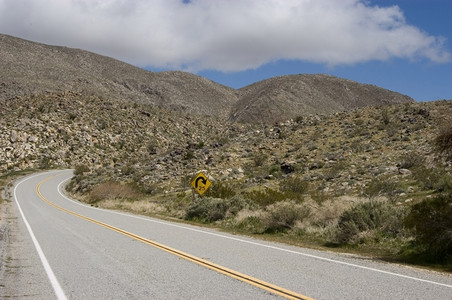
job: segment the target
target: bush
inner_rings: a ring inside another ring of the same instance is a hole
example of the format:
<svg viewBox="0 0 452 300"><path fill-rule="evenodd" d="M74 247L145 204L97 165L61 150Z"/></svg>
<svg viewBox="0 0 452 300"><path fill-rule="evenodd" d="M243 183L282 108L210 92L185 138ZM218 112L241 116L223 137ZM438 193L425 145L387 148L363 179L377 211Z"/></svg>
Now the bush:
<svg viewBox="0 0 452 300"><path fill-rule="evenodd" d="M184 219L191 220L199 220L205 222L214 222L236 214L241 210L249 205L247 201L240 196L236 196L228 199L224 199L209 197L202 197L192 203L188 208Z"/></svg>
<svg viewBox="0 0 452 300"><path fill-rule="evenodd" d="M224 218L225 215L228 208L225 200L217 198L206 197L202 197L191 204L186 212L185 219L189 220L193 220L193 219L202 221L207 222L213 222Z"/></svg>
<svg viewBox="0 0 452 300"><path fill-rule="evenodd" d="M292 193L300 196L308 191L308 186L309 188L308 182L307 182L300 178L295 176L291 177L288 177L280 181L279 186L280 190L284 193Z"/></svg>
<svg viewBox="0 0 452 300"><path fill-rule="evenodd" d="M263 166L265 162L267 159L267 155L262 152L257 152L259 153L255 153L255 155L253 157L254 166L257 167Z"/></svg>
<svg viewBox="0 0 452 300"><path fill-rule="evenodd" d="M260 234L264 233L266 229L263 220L261 216L257 215L250 215L240 220L234 227L238 230L242 232Z"/></svg>
<svg viewBox="0 0 452 300"><path fill-rule="evenodd" d="M406 155L402 157L402 161L400 165L400 167L406 169L410 169L423 166L425 162L425 158L417 153L413 151L406 154Z"/></svg>
<svg viewBox="0 0 452 300"><path fill-rule="evenodd" d="M286 201L273 204L267 207L265 216L263 221L265 228L265 232L275 232L282 231L293 228L293 227L297 221L301 221L306 218L310 215L310 208L301 204L298 204L294 201Z"/></svg>
<svg viewBox="0 0 452 300"><path fill-rule="evenodd" d="M289 199L294 196L293 195L293 194L281 192L270 188L265 188L265 190L258 190L246 193L245 197L253 202L263 208L269 205L282 201Z"/></svg>
<svg viewBox="0 0 452 300"><path fill-rule="evenodd" d="M441 128L440 132L434 141L434 145L435 149L439 154L444 156L447 160L452 160L452 125L449 125L442 128Z"/></svg>
<svg viewBox="0 0 452 300"><path fill-rule="evenodd" d="M405 219L405 223L407 227L413 230L416 239L416 243L421 246L423 254L427 255L428 259L437 263L452 263L452 194L446 195L442 194L433 199L425 200L416 204L412 207L410 212Z"/></svg>
<svg viewBox="0 0 452 300"><path fill-rule="evenodd" d="M452 190L452 176L446 173L442 169L437 167L431 168L427 168L424 166L414 168L413 173L414 178L415 178L424 190L435 190L439 192L449 191Z"/></svg>
<svg viewBox="0 0 452 300"><path fill-rule="evenodd" d="M82 175L86 172L89 172L90 170L88 166L84 165L79 165L75 166L75 168L74 175Z"/></svg>
<svg viewBox="0 0 452 300"><path fill-rule="evenodd" d="M395 237L404 231L403 222L403 218L405 215L405 209L402 207L395 207L386 202L380 201L378 202L367 202L358 204L343 213L339 218L337 232L335 238L338 243L343 244L356 242L360 234L369 231L377 231L374 233L389 237Z"/></svg>
<svg viewBox="0 0 452 300"><path fill-rule="evenodd" d="M387 178L374 178L368 185L365 190L364 193L367 197L372 198L379 196L383 196L392 197L401 192L401 190L398 182L393 179Z"/></svg>
<svg viewBox="0 0 452 300"><path fill-rule="evenodd" d="M216 183L212 184L210 188L206 191L205 196L209 197L226 199L232 197L236 195L236 193L233 187L229 184L225 182L214 182Z"/></svg>
<svg viewBox="0 0 452 300"><path fill-rule="evenodd" d="M118 182L107 181L97 185L90 191L89 196L89 203L93 203L97 202L101 200L120 199L133 199L139 197L139 193L137 192L135 188L127 184L122 184Z"/></svg>

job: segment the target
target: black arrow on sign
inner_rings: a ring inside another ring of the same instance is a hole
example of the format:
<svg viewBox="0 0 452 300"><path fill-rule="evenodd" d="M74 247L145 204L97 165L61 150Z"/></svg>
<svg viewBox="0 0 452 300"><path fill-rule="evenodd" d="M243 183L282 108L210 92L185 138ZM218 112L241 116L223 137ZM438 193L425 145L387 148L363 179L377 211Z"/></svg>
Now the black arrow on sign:
<svg viewBox="0 0 452 300"><path fill-rule="evenodd" d="M195 188L198 188L198 182L201 181L205 186L207 182L207 179L203 177L198 177L195 182Z"/></svg>

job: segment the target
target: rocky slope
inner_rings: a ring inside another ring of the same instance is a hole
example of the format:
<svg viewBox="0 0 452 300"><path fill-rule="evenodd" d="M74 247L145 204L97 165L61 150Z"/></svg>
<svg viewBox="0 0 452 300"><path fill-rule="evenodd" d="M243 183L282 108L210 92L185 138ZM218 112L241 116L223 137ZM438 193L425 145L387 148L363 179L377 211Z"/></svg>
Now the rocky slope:
<svg viewBox="0 0 452 300"><path fill-rule="evenodd" d="M347 111L367 106L392 104L413 101L409 97L373 86L324 75L298 75L273 78L259 82L238 90L221 85L202 77L183 72L169 72L153 73L104 56L81 50L40 44L0 34L0 101L20 96L38 95L45 93L72 91L86 95L91 94L108 101L117 100L158 106L197 115L211 116L225 120L271 124L304 115L315 114L326 114L343 111Z"/></svg>
<svg viewBox="0 0 452 300"><path fill-rule="evenodd" d="M172 72L152 73L108 57L77 49L45 45L24 40L5 35L0 35L0 101L17 96L24 96L49 92L71 91L94 95L109 100L118 100L152 104L190 113L202 115L214 115L225 119L229 115L230 107L237 99L235 91L230 88L217 84L209 80L189 73L179 72Z"/></svg>
<svg viewBox="0 0 452 300"><path fill-rule="evenodd" d="M404 158L408 156L419 157L427 163L433 160L431 142L441 125L450 121L452 106L450 101L441 101L429 103L409 103L383 107L371 107L336 114L299 117L293 120L275 125L256 125L224 122L218 119L180 113L146 104L126 103L106 100L96 96L73 92L64 92L26 97L18 97L0 102L0 171L5 172L27 168L72 167L84 165L100 176L93 181L106 180L134 181L150 189L176 190L187 188L182 182L184 178L201 169L207 170L213 180L237 180L252 185L271 183L288 174L298 174L322 190L348 191L358 195L376 175L401 177ZM91 184L85 183L88 190Z"/></svg>
<svg viewBox="0 0 452 300"><path fill-rule="evenodd" d="M352 81L322 74L313 75L294 75L277 77L255 83L239 90L240 94L239 100L234 106L230 120L242 122L252 122L257 123L268 120L272 120L276 122L284 121L302 115L319 114L330 114L336 112L347 111L368 106L379 106L392 104L414 102L410 97L374 86L362 84Z"/></svg>

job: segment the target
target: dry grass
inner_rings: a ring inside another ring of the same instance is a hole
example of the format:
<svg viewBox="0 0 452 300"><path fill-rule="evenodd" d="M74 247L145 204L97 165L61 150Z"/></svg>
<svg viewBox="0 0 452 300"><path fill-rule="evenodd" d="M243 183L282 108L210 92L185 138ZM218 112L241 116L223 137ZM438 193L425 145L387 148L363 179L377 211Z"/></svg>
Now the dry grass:
<svg viewBox="0 0 452 300"><path fill-rule="evenodd" d="M94 187L91 191L89 195L89 203L94 203L103 200L128 199L134 199L140 197L140 193L137 192L135 188L127 184L122 184L122 183L107 181L109 182L104 182Z"/></svg>
<svg viewBox="0 0 452 300"><path fill-rule="evenodd" d="M151 202L148 200L127 201L127 200L120 201L112 199L107 200L103 200L95 204L103 208L110 209L116 209L128 211L146 215L155 214L161 214L165 212L166 208L161 205L157 203Z"/></svg>

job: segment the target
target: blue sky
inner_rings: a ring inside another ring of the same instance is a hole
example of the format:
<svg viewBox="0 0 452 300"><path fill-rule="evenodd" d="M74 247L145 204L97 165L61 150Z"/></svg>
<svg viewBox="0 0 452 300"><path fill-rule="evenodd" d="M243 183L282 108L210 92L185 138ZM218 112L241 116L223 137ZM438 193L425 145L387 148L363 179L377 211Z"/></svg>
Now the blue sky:
<svg viewBox="0 0 452 300"><path fill-rule="evenodd" d="M452 0L190 0L0 0L0 32L42 43L83 49L115 58L152 71L181 70L201 75L221 84L237 88L274 76L309 73L323 73L379 86L408 95L418 101L452 99L452 23L451 18Z"/></svg>

